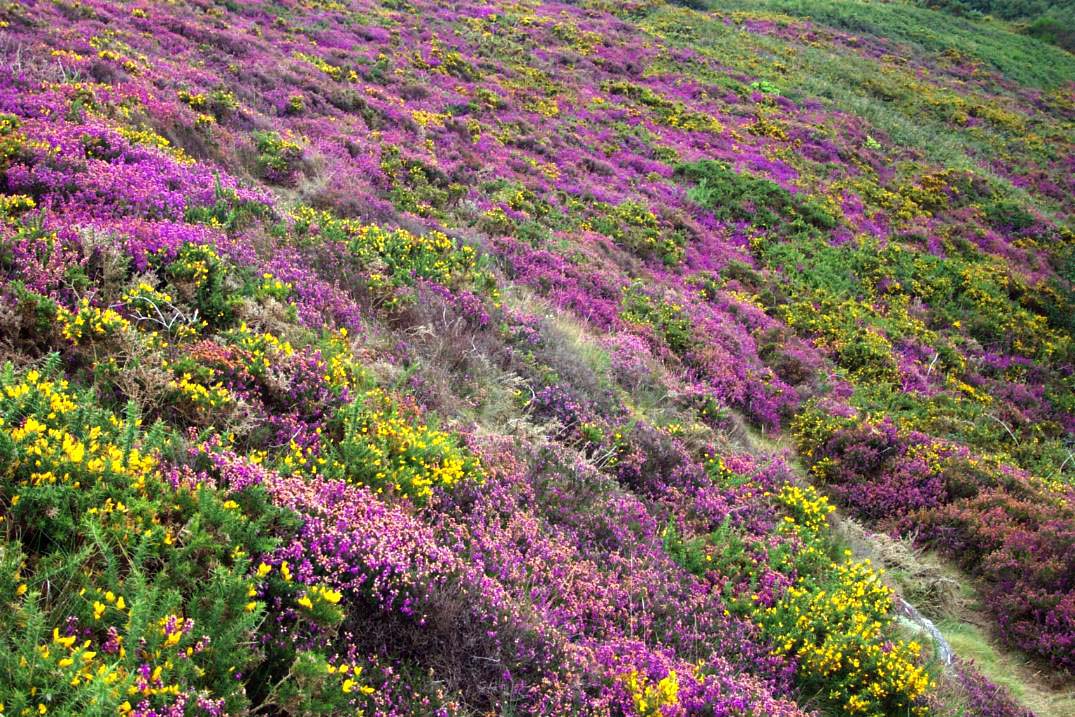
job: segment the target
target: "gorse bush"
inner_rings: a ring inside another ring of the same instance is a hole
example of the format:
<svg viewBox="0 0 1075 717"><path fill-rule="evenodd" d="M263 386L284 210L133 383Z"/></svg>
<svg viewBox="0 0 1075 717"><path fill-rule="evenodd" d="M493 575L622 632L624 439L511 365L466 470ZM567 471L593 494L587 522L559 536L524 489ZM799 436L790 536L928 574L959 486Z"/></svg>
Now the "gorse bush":
<svg viewBox="0 0 1075 717"><path fill-rule="evenodd" d="M664 229L658 221L657 217L644 206L637 203L628 201L611 207L594 218L592 222L596 230L612 239L629 250L643 257L657 256L666 264L675 265L682 259L685 238L680 231Z"/></svg>
<svg viewBox="0 0 1075 717"><path fill-rule="evenodd" d="M407 496L418 502L425 502L435 489L450 489L465 481L480 482L481 473L476 460L452 435L423 424L416 411L404 408L382 391L375 389L359 397L341 410L336 419L340 426L341 437L325 473L374 488L378 492L385 490Z"/></svg>
<svg viewBox="0 0 1075 717"><path fill-rule="evenodd" d="M324 240L341 242L349 250L350 256L367 272L365 278L374 297L390 309L413 301L414 295L403 290L416 286L417 281L426 280L454 289L470 288L497 298L496 285L486 260L470 246L462 245L440 232L417 234L401 229L392 230L351 220L342 220L326 212L320 212L310 207L299 207L292 213L298 233Z"/></svg>
<svg viewBox="0 0 1075 717"><path fill-rule="evenodd" d="M845 558L828 571L816 571L788 588L787 595L765 610L761 619L764 632L772 638L778 652L796 655L800 666L800 682L849 714L878 715L929 713L924 697L932 683L929 674L919 663L921 646L914 642L892 641L885 636L886 628L893 620L892 590L881 582L878 574L867 562L857 562ZM827 551L827 516L834 508L816 492L786 485L776 498L790 512L788 529L803 541L805 551Z"/></svg>
<svg viewBox="0 0 1075 717"><path fill-rule="evenodd" d="M166 265L165 274L184 298L196 308L201 316L213 326L227 325L233 320L235 308L235 281L233 277L229 287L228 267L212 247L205 245L184 244L179 250L174 260Z"/></svg>
<svg viewBox="0 0 1075 717"><path fill-rule="evenodd" d="M303 156L303 150L301 145L293 140L282 137L279 133L265 130L253 132L252 138L257 155L256 160L256 170L260 177L271 183L286 184L293 182L301 160Z"/></svg>
<svg viewBox="0 0 1075 717"><path fill-rule="evenodd" d="M248 601L258 586L250 574L251 558L275 544L268 530L276 519L270 506L253 494L240 504L205 486L171 486L162 476L155 453L165 440L161 427L142 433L135 408L122 418L97 407L90 393L75 393L56 373L55 361L47 369L16 374L9 365L0 372L0 416L4 430L0 443L5 465L3 501L9 507L5 517L4 563L14 571L5 581L4 602L12 612L4 636L4 678L0 698L9 713L107 713L175 709L189 703L211 713L240 709L246 700L235 677L259 659L247 646L262 617L260 603ZM68 586L61 601L49 598L50 583Z"/></svg>
<svg viewBox="0 0 1075 717"><path fill-rule="evenodd" d="M686 354L696 343L690 321L682 306L648 295L642 286L636 284L624 291L623 306L621 315L625 321L640 324L651 328L672 351L680 355Z"/></svg>
<svg viewBox="0 0 1075 717"><path fill-rule="evenodd" d="M684 538L673 524L662 533L666 550L679 565L699 576L713 575L731 610L752 616L777 653L795 657L797 682L806 694L814 695L819 703L842 713L870 715L929 714L926 696L933 678L921 663L921 645L891 638L894 621L893 592L869 563L852 560L849 553L839 554L829 532L828 519L835 507L813 489L785 483L771 498L786 512L777 529L789 542L777 544L761 541L727 519L708 535ZM721 459L710 462L710 473L734 485L749 485L751 481L728 470Z"/></svg>

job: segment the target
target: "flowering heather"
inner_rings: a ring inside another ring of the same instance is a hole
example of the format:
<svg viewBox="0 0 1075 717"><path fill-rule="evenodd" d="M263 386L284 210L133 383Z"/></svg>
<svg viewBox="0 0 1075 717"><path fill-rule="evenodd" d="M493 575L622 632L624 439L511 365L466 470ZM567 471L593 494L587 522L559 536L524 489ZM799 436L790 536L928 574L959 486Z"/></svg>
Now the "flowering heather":
<svg viewBox="0 0 1075 717"><path fill-rule="evenodd" d="M1075 253L1075 59L997 22L977 23L903 5L818 2L811 20L790 0L514 2L181 0L170 2L0 1L0 607L0 717L91 714L181 717L239 715L601 715L750 717L1031 714L967 663L933 664L931 644L897 619L898 582L844 546L833 527L837 510L948 558L995 623L992 636L1063 686L1075 669Z"/></svg>

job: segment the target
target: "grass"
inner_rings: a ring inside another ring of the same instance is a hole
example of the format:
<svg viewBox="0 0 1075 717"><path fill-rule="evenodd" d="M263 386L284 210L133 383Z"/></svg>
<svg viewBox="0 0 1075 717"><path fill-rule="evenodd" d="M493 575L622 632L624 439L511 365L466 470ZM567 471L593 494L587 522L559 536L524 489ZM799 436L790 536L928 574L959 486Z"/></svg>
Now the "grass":
<svg viewBox="0 0 1075 717"><path fill-rule="evenodd" d="M712 0L709 4L715 11L758 11L775 12L811 19L820 24L855 33L868 34L908 44L922 51L936 53L954 50L975 57L1020 84L1047 89L1059 87L1075 78L1075 56L1047 43L1014 32L1003 22L961 18L945 13L898 2L865 2L861 0Z"/></svg>
<svg viewBox="0 0 1075 717"><path fill-rule="evenodd" d="M950 619L939 622L938 627L958 655L965 659L973 660L977 668L991 681L1008 689L1019 703L1031 710L1039 717L1069 717L1075 713L1075 690L1069 686L1065 689L1053 689L1044 681L1040 672L1025 658L1009 651L998 648L983 629L972 623L961 620Z"/></svg>

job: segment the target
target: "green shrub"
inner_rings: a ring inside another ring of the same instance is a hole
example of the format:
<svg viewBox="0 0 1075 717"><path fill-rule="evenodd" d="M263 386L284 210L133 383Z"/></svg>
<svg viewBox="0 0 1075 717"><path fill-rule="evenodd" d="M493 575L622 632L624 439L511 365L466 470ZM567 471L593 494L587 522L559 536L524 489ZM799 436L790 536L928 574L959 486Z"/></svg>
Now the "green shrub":
<svg viewBox="0 0 1075 717"><path fill-rule="evenodd" d="M200 316L212 326L220 327L230 324L234 318L239 301L236 291L239 287L235 277L230 276L231 266L209 245L187 243L181 247L174 261L165 266L165 275L173 284L184 299L197 308Z"/></svg>
<svg viewBox="0 0 1075 717"><path fill-rule="evenodd" d="M340 410L335 422L341 437L328 464L326 474L370 487L376 491L404 495L419 503L427 502L435 489L450 489L464 482L481 482L482 474L477 459L450 434L439 430L421 420L415 411L406 409L380 389L373 389Z"/></svg>
<svg viewBox="0 0 1075 717"><path fill-rule="evenodd" d="M687 194L692 201L712 211L719 219L727 221L746 221L763 228L774 229L791 222L794 229L809 227L828 230L836 226L836 219L823 208L811 200L799 198L770 180L735 171L725 163L709 160L704 160L697 163L679 166L676 171L677 175L695 184Z"/></svg>
<svg viewBox="0 0 1075 717"><path fill-rule="evenodd" d="M75 392L57 376L55 359L42 370L16 374L9 365L0 370L0 502L6 505L7 538L0 543L0 601L9 613L0 628L0 672L10 680L0 685L0 701L11 714L117 714L142 701L163 710L179 695L220 697L227 712L240 712L247 706L243 683L235 678L261 658L250 648L254 629L261 619L261 603L249 599L257 587L250 575L250 556L271 550L287 523L256 488L233 498L202 484L173 485L164 479L157 454L171 439L160 425L144 433L133 405L122 418L98 407L92 392ZM58 598L52 586L65 586Z"/></svg>
<svg viewBox="0 0 1075 717"><path fill-rule="evenodd" d="M256 172L259 177L267 181L280 184L289 184L293 179L293 175L298 169L303 156L302 146L296 142L282 137L278 132L259 130L251 134L257 152L256 163Z"/></svg>
<svg viewBox="0 0 1075 717"><path fill-rule="evenodd" d="M624 290L621 308L621 318L626 322L639 324L651 327L658 338L662 339L673 352L682 357L697 344L693 331L693 324L681 305L656 298L646 293L642 286L636 283Z"/></svg>
<svg viewBox="0 0 1075 717"><path fill-rule="evenodd" d="M591 221L594 229L630 251L642 257L658 257L666 264L671 265L678 264L682 258L686 239L681 232L662 228L656 215L644 205L638 202L628 200L616 205L603 205L598 208L598 212Z"/></svg>

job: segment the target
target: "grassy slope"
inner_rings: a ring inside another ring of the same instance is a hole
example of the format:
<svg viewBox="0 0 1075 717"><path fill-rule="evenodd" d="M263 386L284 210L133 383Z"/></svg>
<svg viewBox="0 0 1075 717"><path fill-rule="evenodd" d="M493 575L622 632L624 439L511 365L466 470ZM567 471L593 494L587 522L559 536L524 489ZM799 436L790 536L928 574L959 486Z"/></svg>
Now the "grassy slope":
<svg viewBox="0 0 1075 717"><path fill-rule="evenodd" d="M765 11L812 19L821 24L860 34L887 38L914 46L922 50L937 53L952 51L969 54L985 62L1014 81L1043 89L1050 89L1071 81L1075 75L1075 56L1056 47L1014 32L1004 22L966 19L941 12L898 2L881 3L855 0L716 0L710 4L716 11Z"/></svg>
<svg viewBox="0 0 1075 717"><path fill-rule="evenodd" d="M987 172L996 182L1049 213L1057 209L1056 203L1034 198L983 166L983 159L1011 141L993 128L979 128L972 132L953 131L950 122L930 110L916 85L915 68L904 64L908 58L924 58L942 65L945 55L956 58L971 57L1019 85L1036 88L1048 94L1075 80L1075 56L1040 41L1013 33L1002 25L953 17L945 13L897 3L876 3L853 0L806 2L799 0L723 0L711 4L717 15L711 21L698 17L691 23L682 23L682 9L669 7L648 17L643 25L666 38L680 41L732 66L774 83L792 99L817 98L829 101L833 107L859 117L886 134L895 146L920 149L927 157L946 166ZM827 44L792 44L781 38L744 32L737 25L725 22L726 12L744 17L782 20L805 19L827 27L867 37L871 36L900 44L898 56L865 58ZM878 75L898 89L876 92ZM1070 124L1062 131L1069 141L1075 136L1075 129Z"/></svg>
<svg viewBox="0 0 1075 717"><path fill-rule="evenodd" d="M333 333L323 338L321 351L341 351L357 373L358 365L376 375L376 383L416 401L431 414L440 414L454 430L470 432L481 439L515 439L514 453L510 458L494 454L506 462L529 458L535 444L562 452L580 464L592 463L607 471L608 465L598 465L603 451L620 451L621 446L601 444L604 438L592 439L577 426L570 425L578 420L593 419L583 424L587 430L597 429L597 434L611 435L614 431L618 442L620 430L636 429L636 419L645 429L653 425L670 436L678 435L686 424L692 450L696 450L703 440L718 439L721 449L736 445L732 439L744 433L723 426L725 435L701 425L700 415L691 406L678 404L685 392L684 387L671 373L682 370L682 362L665 350L661 355L667 359L667 367L652 359L652 372L635 382L625 382L621 385L611 382L608 375L610 366L624 358L624 348L609 348L600 329L586 324L568 314L540 317L556 311L552 305L530 295L530 289L511 285L501 274L496 276L503 284L503 306L513 311L500 313L500 299L488 298L484 305L494 316L494 327L479 330L466 326L464 319L451 313L457 309L436 304L429 293L420 294L414 288L414 295L419 297L418 308L405 303L405 310L394 314L378 302L363 303L363 332L344 351ZM865 119L870 127L879 130L877 135L894 148L916 151L931 162L952 167L982 167L982 157L998 150L1009 151L1019 158L1025 151L1033 159L1048 158L1048 148L1025 146L1014 132L1004 132L985 127L977 132L953 132L949 123L930 114L917 96L918 87L912 69L897 69L885 76L888 89L896 88L900 92L889 100L880 99L870 88L871 75L876 74L881 63L875 59L866 59L854 54L840 52L838 48L798 44L761 33L747 33L725 25L719 17L703 22L695 15L682 15L680 11L666 8L653 13L641 20L644 27L674 41L689 44L753 79L767 80L778 86L788 96L798 100L820 98L838 108ZM826 15L817 19L834 27L891 38L901 43L898 54L912 61L922 55L930 62L940 62L944 51L957 46L991 63L1022 83L1048 89L1055 87L1070 67L1040 46L1026 43L1024 39L990 28L980 38L974 34L974 25L901 6L868 6L848 3L838 4L810 4L816 12L825 11ZM615 472L585 481L579 481L573 475L561 485L555 482L557 476L536 470L533 479L538 491L535 525L546 518L554 523L557 536L565 531L556 520L568 525L572 521L582 522L602 513L603 505L587 496L580 498L570 491L583 490L579 483L586 483L585 490L593 490L593 485L615 486L614 495L618 498L622 494L636 500L635 495L645 495L643 491L635 488L628 489L616 485ZM262 275L262 267L248 268L250 289L244 294L243 319L262 323L257 330L279 329L295 336L295 343L305 349L310 349L310 339L302 336L305 331L296 325L293 316L276 319L275 293L283 290L254 280ZM272 188L279 202L271 212L272 220L253 224L264 233L230 233L229 237L238 237L245 242L266 240L270 230L276 235L304 236L285 216L288 209L302 210L297 204L305 200L317 189L316 179L324 180L323 176L293 188ZM554 413L556 393L550 401L550 410L543 416L541 407L526 402L526 389L531 386L538 388L565 388L575 394L602 400L592 415L584 415L583 419L571 418L560 423L548 413ZM644 276L660 288L662 279L653 279L634 257L624 258L627 252L612 253L613 260L609 262L607 254L603 254L585 270L593 272L590 278L609 267L617 278ZM301 86L308 92L306 109L292 112L296 117L321 111L324 105L310 99L318 99L318 92L326 87L337 89L331 82L307 67L304 86L299 80L281 81L282 86ZM438 220L461 232L479 234L479 244L488 249L493 242L481 243L490 238L474 228L468 216L453 203L446 203L443 213L437 215ZM771 3L743 4L733 6L740 10L761 11L756 17L782 19L801 12L804 4ZM247 129L246 125L224 119L225 130L212 129L218 138L220 154L224 156L240 147L245 150L240 139L232 147L225 143ZM570 242L580 224L570 224L550 247L563 254L585 253L581 239L576 246ZM303 119L287 118L287 111L277 114L263 107L264 114L256 115L258 122L275 126L292 123L289 129L304 130ZM1031 119L1034 128L1063 134L1062 139L1070 145L1072 128L1043 115ZM513 584L510 588L519 590L518 604L527 615L536 609L529 597L534 585L532 576L520 577L520 587ZM1052 202L1040 195L1020 192L1020 202L1035 204L1055 215L1064 212L1063 202ZM1027 94L1021 87L994 87L998 104L1016 103ZM524 330L530 325L528 321L538 326L539 349L498 333L525 336ZM678 575L660 549L662 543L656 540L657 554L652 561L663 571L661 580ZM355 257L344 256L323 260L333 280L340 279L339 269ZM729 79L729 73L715 71L707 78L737 90L744 90L747 83ZM556 489L549 492L565 491L564 505L540 495L542 481L549 481ZM689 510L691 506L679 493L671 491L667 509L673 516L675 510ZM418 221L403 208L382 221L403 223L409 226ZM373 270L364 264L353 270L364 277L359 271L373 271L382 268L385 257L362 255L363 259L373 264ZM778 443L755 443L751 445L755 454L765 457L782 445ZM249 90L244 75L234 78L223 76L211 81L230 82L235 90ZM406 77L408 98L415 96L415 87L429 79L419 74ZM561 583L550 586L539 585L561 599L573 594ZM335 170L348 165L348 160L340 161L335 155L317 159ZM627 577L601 574L594 577L594 585L606 585ZM665 459L660 452L663 448L645 445L639 452L650 453L645 458ZM397 131L412 120L408 112L403 122L393 116L389 127ZM206 338L223 341L230 323L219 328L213 337L206 331ZM282 466L290 457L272 453L269 457L269 464ZM50 350L71 353L70 347L58 340L49 345ZM647 463L642 476L658 475L661 466ZM176 435L169 439L174 443L173 452L181 455L182 440L177 430ZM524 114L522 119L515 119L522 128L523 139L529 140L530 127L522 123L528 118ZM425 653L419 656L439 666L442 655ZM653 509L654 520L665 521L664 505ZM349 96L332 96L337 100L364 107L362 103ZM400 52L392 57L402 64L416 53ZM1011 188L1009 180L992 173L992 182ZM207 411L205 416L199 415L210 426L220 417ZM927 25L944 30L945 38L920 28ZM177 343L171 349L181 356L190 345ZM404 132L395 141L419 145ZM678 329L682 315L674 314L668 325ZM635 435L630 435L622 448L634 450ZM307 247L313 253L319 239L308 237ZM400 275L413 278L410 265L400 268ZM267 350L263 359L268 363L270 357L283 363L279 356ZM240 565L235 571L237 581L249 571ZM243 439L255 446L259 436L247 434ZM413 635L406 634L417 645L430 645L436 642L423 642ZM239 163L232 162L230 169L237 174L244 170ZM171 270L178 277L175 288L182 288L184 275ZM552 157L566 165L568 152ZM640 330L649 336L656 327L642 325ZM335 441L335 426L329 426L326 432ZM382 500L362 493L373 504L380 504ZM249 101L252 105L260 100L256 93L251 93ZM464 687L478 694L473 683L463 682ZM569 79L566 69L563 76L554 75L568 85ZM164 91L171 93L175 88L163 81ZM413 302L409 286L400 289ZM499 529L499 515L488 518ZM812 707L814 700L808 695L803 695L804 701ZM367 389L364 380L350 389ZM674 115L696 121L699 115ZM437 133L432 128L428 131L440 140L445 133ZM607 556L602 553L593 563L603 563ZM942 93L938 97L947 102L953 96ZM634 636L634 618L632 614L629 633ZM363 152L350 153L352 148L347 147L351 160ZM472 516L468 515L458 523L465 526ZM492 572L501 566L494 564L484 568ZM474 574L485 578L480 565ZM570 26L559 30L570 37ZM351 614L357 621L362 615L357 610ZM656 183L655 179L643 185L643 190ZM655 63L647 71L659 70L659 63ZM400 87L388 86L385 92L396 91ZM308 128L314 126L315 118L310 116ZM395 497L384 500L395 507ZM456 679L451 689L457 689L461 680ZM266 550L259 546L252 546L251 551ZM196 265L187 272L196 276ZM705 328L691 327L693 331L704 332ZM460 286L474 288L460 279ZM498 554L489 559L495 564L499 558ZM368 198L358 192L359 202ZM168 549L161 547L162 554L169 556ZM486 661L495 662L493 657L482 656ZM470 704L486 706L484 702L475 701ZM489 76L498 77L499 72L488 72ZM414 630L424 639L424 630ZM465 693L467 700L473 700L473 694ZM534 313L537 317L525 316L526 311ZM579 265L586 266L587 259L583 258ZM231 275L241 273L230 267ZM750 308L750 304L744 302L741 308ZM267 392L274 387L262 388L257 389ZM426 312L426 301L433 307ZM702 534L698 538L704 542L707 536ZM133 335L133 330L125 332L124 336ZM528 482L523 490L532 490ZM406 509L408 502L398 501ZM455 675L449 669L443 674ZM504 132L510 137L511 127ZM668 461L675 456L669 451ZM720 542L713 547L726 547ZM619 184L610 179L608 185ZM447 618L443 624L453 625ZM324 204L332 205L331 197ZM661 274L671 284L673 280ZM639 330L637 324L629 330ZM399 106L406 106L401 98ZM267 408L264 415L272 415ZM612 399L607 399L606 394L612 394ZM479 624L475 619L469 625ZM185 419L175 421L181 425ZM786 434L779 439L786 441ZM655 107L663 107L654 101ZM498 684L494 678L490 684ZM663 90L671 91L670 85ZM688 298L695 295L684 293ZM456 631L451 627L453 638ZM663 307L663 296L659 303Z"/></svg>
<svg viewBox="0 0 1075 717"><path fill-rule="evenodd" d="M961 618L939 622L939 628L955 652L965 659L973 660L976 667L994 683L1009 690L1018 702L1040 717L1067 717L1075 712L1075 690L1051 687L1047 676L1042 674L1040 669L1017 653L1003 647L989 636L989 628L968 622L966 615Z"/></svg>

